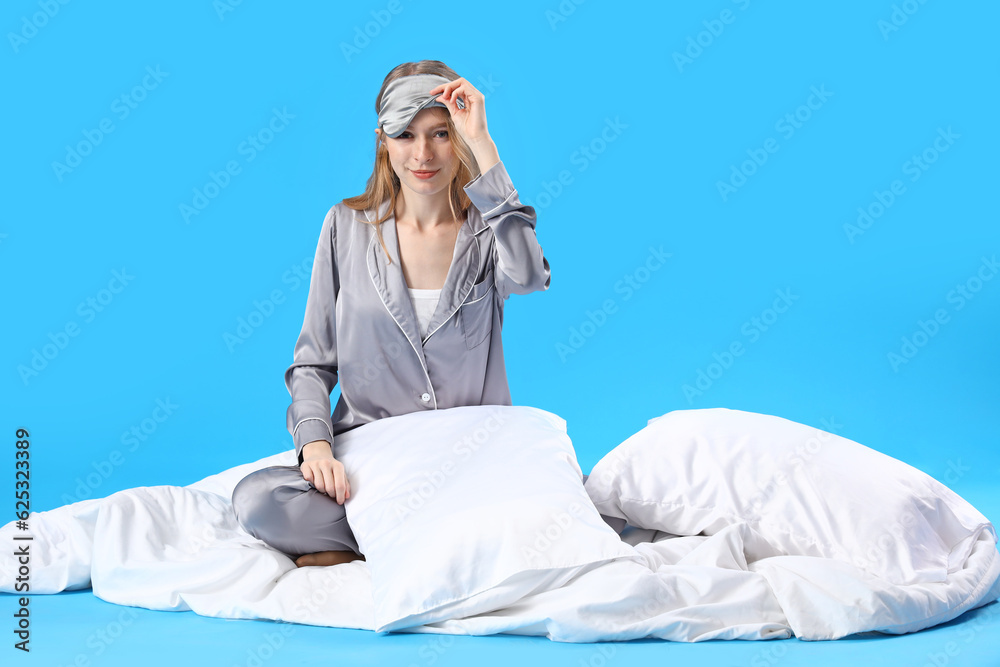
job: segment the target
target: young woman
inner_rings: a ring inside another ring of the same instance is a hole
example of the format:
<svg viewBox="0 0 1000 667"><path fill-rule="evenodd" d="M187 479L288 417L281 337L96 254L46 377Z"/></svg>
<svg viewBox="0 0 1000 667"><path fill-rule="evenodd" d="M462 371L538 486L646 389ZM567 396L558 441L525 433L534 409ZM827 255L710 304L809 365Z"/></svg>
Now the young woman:
<svg viewBox="0 0 1000 667"><path fill-rule="evenodd" d="M398 65L386 77L376 100L377 117L375 166L364 193L334 205L324 219L311 276L304 321L285 380L292 399L286 418L300 464L265 468L244 477L234 489L232 503L239 524L252 535L294 558L297 565L330 565L362 558L342 505L351 497L343 464L335 458L336 435L379 418L468 405L511 405L501 341L504 302L509 296L548 289L551 270L535 235L535 209L521 204L487 128L483 94L440 61L427 60ZM341 395L331 418L330 393L340 378Z"/></svg>

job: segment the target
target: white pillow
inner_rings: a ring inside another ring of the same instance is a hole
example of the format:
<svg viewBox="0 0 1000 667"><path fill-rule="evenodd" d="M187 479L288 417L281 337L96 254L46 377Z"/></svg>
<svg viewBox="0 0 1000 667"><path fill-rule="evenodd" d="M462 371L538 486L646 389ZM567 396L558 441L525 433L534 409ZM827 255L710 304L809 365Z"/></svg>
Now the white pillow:
<svg viewBox="0 0 1000 667"><path fill-rule="evenodd" d="M381 632L488 612L504 607L533 592L558 587L585 570L617 558L642 558L601 519L582 485L582 474L562 417L534 407L489 405L424 411L379 419L336 436L335 455L344 464L352 494L345 504L347 518L371 571L375 612L375 631Z"/></svg>
<svg viewBox="0 0 1000 667"><path fill-rule="evenodd" d="M655 529L677 535L714 534L730 524L745 521L783 554L825 557L847 562L897 585L945 580L947 572L960 568L982 529L996 533L986 518L951 490L924 473L896 459L835 434L774 416L721 408L673 411L654 419L599 461L586 481L586 489L601 514L626 520L632 526Z"/></svg>

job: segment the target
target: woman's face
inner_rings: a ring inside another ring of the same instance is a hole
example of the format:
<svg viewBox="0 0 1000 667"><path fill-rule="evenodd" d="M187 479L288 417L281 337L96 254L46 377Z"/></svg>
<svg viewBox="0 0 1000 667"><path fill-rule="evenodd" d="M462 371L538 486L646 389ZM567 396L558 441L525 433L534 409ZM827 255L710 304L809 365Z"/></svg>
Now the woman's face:
<svg viewBox="0 0 1000 667"><path fill-rule="evenodd" d="M420 110L405 131L395 138L385 137L390 162L401 184L417 194L430 195L448 189L458 161L453 153L447 125L448 110L441 107L431 107Z"/></svg>

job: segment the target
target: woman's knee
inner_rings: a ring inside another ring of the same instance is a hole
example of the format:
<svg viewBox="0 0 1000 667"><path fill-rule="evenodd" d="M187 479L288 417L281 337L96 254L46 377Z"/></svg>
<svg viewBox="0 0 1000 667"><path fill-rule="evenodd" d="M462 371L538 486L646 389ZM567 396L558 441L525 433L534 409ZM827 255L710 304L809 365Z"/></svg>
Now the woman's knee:
<svg viewBox="0 0 1000 667"><path fill-rule="evenodd" d="M279 528L287 519L287 502L290 493L294 494L296 490L296 475L299 482L308 485L297 466L273 466L252 472L239 481L234 488L231 499L233 510L239 524L248 532L258 538L262 527L274 526Z"/></svg>
<svg viewBox="0 0 1000 667"><path fill-rule="evenodd" d="M359 553L359 548L347 522L345 507L317 490L305 479L297 466L276 466L257 471L246 476L234 488L232 502L238 523L248 533L287 554L302 554L323 551L351 550Z"/></svg>

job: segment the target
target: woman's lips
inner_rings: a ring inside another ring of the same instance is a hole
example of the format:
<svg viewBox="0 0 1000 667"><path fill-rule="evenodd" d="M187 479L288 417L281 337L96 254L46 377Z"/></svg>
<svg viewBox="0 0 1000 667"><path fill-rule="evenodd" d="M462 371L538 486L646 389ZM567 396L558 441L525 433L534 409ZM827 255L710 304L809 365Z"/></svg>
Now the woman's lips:
<svg viewBox="0 0 1000 667"><path fill-rule="evenodd" d="M411 170L415 176L421 179L428 179L434 176L440 170L428 171L419 171Z"/></svg>

